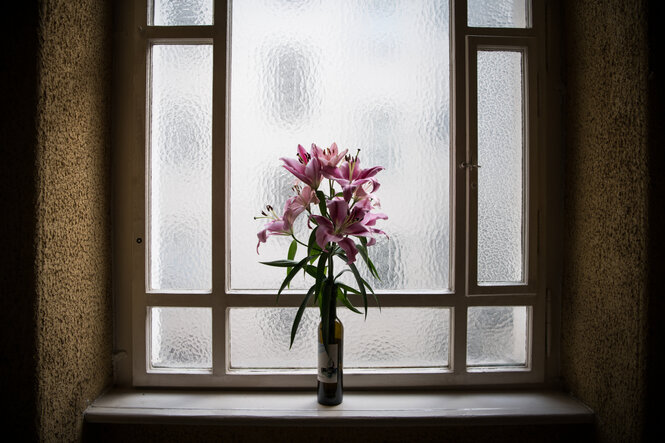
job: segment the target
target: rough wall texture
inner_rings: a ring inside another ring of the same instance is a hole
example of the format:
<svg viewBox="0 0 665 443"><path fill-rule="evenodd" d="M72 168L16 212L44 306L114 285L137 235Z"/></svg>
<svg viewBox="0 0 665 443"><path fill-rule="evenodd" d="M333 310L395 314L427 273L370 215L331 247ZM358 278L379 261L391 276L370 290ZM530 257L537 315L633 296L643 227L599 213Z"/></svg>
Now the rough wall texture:
<svg viewBox="0 0 665 443"><path fill-rule="evenodd" d="M111 20L110 2L95 0L45 0L40 2L38 44L38 67L36 137L36 251L35 279L37 298L36 328L37 356L37 416L42 441L75 441L80 439L84 409L112 380L112 306L110 288L110 124Z"/></svg>
<svg viewBox="0 0 665 443"><path fill-rule="evenodd" d="M639 441L643 431L645 384L648 255L647 251L649 198L648 189L648 142L646 4L645 0L565 0L564 5L564 21L566 99L564 123L566 128L565 223L564 280L562 307L562 374L567 388L597 412L598 438L603 441Z"/></svg>

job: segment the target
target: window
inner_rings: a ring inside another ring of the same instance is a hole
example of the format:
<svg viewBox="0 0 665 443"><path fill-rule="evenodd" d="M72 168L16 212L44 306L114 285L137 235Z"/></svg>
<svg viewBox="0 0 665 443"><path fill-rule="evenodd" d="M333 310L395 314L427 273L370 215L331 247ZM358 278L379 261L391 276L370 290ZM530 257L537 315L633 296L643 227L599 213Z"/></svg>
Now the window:
<svg viewBox="0 0 665 443"><path fill-rule="evenodd" d="M275 306L275 292L284 271L261 266L258 261L282 258L286 247L274 237L255 255L256 233L261 225L251 219L267 202L278 207L292 181L277 159L292 154L298 143L360 148L363 162L385 166L380 194L390 240L380 240L371 252L383 278L375 284L383 310L372 309L366 319L343 309L337 311L345 327L345 381L346 387L544 384L551 361L547 338L551 336L548 305L558 294L552 227L544 221L552 191L545 166L556 147L548 138L547 112L544 3L525 0L314 1L302 0L180 0L136 1L123 17L124 40L119 53L115 174L117 180L115 282L117 323L118 371L120 383L135 386L310 387L314 372L316 311L307 312L292 351L288 349L290 324L301 299L297 280Z"/></svg>

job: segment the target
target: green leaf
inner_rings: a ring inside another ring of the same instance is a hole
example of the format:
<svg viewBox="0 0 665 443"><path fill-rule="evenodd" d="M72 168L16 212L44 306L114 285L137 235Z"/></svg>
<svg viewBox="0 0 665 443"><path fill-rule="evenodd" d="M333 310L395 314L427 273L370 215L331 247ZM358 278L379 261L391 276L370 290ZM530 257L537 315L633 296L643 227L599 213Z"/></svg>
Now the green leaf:
<svg viewBox="0 0 665 443"><path fill-rule="evenodd" d="M311 276L311 277L316 278L317 276L317 267L316 267L312 265L306 265L304 268L305 272Z"/></svg>
<svg viewBox="0 0 665 443"><path fill-rule="evenodd" d="M297 265L298 262L291 260L274 260L276 261L266 262L259 262L262 264L270 266L281 267L291 267Z"/></svg>
<svg viewBox="0 0 665 443"><path fill-rule="evenodd" d="M280 297L279 296L284 289L290 282L293 278L307 262L312 258L308 256L303 259L294 266L282 283L277 295L277 303Z"/></svg>
<svg viewBox="0 0 665 443"><path fill-rule="evenodd" d="M327 214L326 199L325 193L324 195L323 191L318 190L317 189L316 194L319 200L319 207L321 214L324 218Z"/></svg>
<svg viewBox="0 0 665 443"><path fill-rule="evenodd" d="M295 317L294 320L291 331L290 345L289 349L291 349L303 314L309 300L314 293L317 285L313 285L309 290L303 299Z"/></svg>
<svg viewBox="0 0 665 443"><path fill-rule="evenodd" d="M314 252L317 251L321 252L321 250L316 242L316 232L318 228L318 227L313 229L308 241L308 248L307 255L310 256L315 256ZM314 259L309 263L313 263Z"/></svg>
<svg viewBox="0 0 665 443"><path fill-rule="evenodd" d="M295 257L297 250L297 241L294 239L291 243L290 247L289 248L287 256L288 260L293 260ZM286 273L288 276L288 274L292 269L291 267L287 267L287 271Z"/></svg>
<svg viewBox="0 0 665 443"><path fill-rule="evenodd" d="M362 312L356 309L347 298L346 290L342 291L342 289L338 287L337 292L337 297L347 308L353 312L358 314L362 314Z"/></svg>
<svg viewBox="0 0 665 443"><path fill-rule="evenodd" d="M367 316L368 308L367 299L367 295L365 290L364 281L360 275L355 264L349 263L348 265L352 272L357 282L360 292L362 296L365 313L365 319Z"/></svg>
<svg viewBox="0 0 665 443"><path fill-rule="evenodd" d="M361 278L363 284L368 288L372 295L379 308L380 312L381 310L381 306L379 300L374 291L367 281Z"/></svg>
<svg viewBox="0 0 665 443"><path fill-rule="evenodd" d="M335 284L341 287L348 292L350 292L354 294L360 294L360 291L354 288L342 283L337 283Z"/></svg>
<svg viewBox="0 0 665 443"><path fill-rule="evenodd" d="M323 288L322 287L325 277L326 263L329 256L325 254L321 254L317 265L315 278L316 278L315 286L316 288L315 290L317 299Z"/></svg>
<svg viewBox="0 0 665 443"><path fill-rule="evenodd" d="M376 278L380 280L378 273L368 254L367 247L362 244L355 244L362 258L371 274Z"/></svg>
<svg viewBox="0 0 665 443"><path fill-rule="evenodd" d="M340 272L335 276L334 280L337 281L338 278L342 275L347 272L349 272L351 271L347 268Z"/></svg>
<svg viewBox="0 0 665 443"><path fill-rule="evenodd" d="M288 252L288 257L287 255L288 260L293 260L295 257L297 249L297 241L294 239L291 243Z"/></svg>

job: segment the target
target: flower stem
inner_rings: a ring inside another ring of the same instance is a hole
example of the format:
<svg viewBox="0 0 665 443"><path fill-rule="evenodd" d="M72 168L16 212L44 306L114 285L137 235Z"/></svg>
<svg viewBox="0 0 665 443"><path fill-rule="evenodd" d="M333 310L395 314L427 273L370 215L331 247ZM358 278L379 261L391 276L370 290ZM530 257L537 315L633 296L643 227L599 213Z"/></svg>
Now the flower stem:
<svg viewBox="0 0 665 443"><path fill-rule="evenodd" d="M333 267L333 261L334 251L332 247L331 246L330 253L328 259L329 263L328 264L328 279L332 285L334 279L333 274L334 276Z"/></svg>
<svg viewBox="0 0 665 443"><path fill-rule="evenodd" d="M308 245L297 239L293 233L291 236L298 244L299 244L303 246L308 247Z"/></svg>

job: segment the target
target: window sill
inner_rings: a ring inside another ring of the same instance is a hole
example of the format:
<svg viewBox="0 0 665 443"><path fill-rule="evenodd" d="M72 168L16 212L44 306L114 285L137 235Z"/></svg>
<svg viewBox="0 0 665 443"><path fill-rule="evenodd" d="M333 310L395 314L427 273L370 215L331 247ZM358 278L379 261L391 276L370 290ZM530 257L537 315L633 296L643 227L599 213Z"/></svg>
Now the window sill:
<svg viewBox="0 0 665 443"><path fill-rule="evenodd" d="M343 404L329 407L318 405L315 391L278 392L270 391L225 391L112 390L97 399L85 410L85 420L90 423L144 424L271 425L288 426L299 425L367 425L384 426L462 425L466 426L489 425L589 424L593 422L594 413L588 407L567 395L556 391L466 392L373 392L345 391Z"/></svg>

